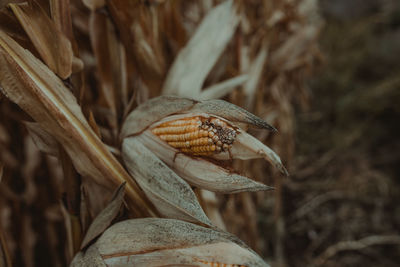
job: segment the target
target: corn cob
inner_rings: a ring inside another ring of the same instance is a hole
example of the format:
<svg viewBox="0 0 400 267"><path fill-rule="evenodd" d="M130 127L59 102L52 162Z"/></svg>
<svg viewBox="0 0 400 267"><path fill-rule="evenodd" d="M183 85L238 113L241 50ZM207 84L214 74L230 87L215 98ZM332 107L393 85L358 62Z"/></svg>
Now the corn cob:
<svg viewBox="0 0 400 267"><path fill-rule="evenodd" d="M208 118L197 116L188 118L180 119L163 123L152 129L152 133L173 147L184 153L185 153L197 156L205 156L228 151L231 147L237 134L235 129L227 123L217 118L212 117Z"/></svg>

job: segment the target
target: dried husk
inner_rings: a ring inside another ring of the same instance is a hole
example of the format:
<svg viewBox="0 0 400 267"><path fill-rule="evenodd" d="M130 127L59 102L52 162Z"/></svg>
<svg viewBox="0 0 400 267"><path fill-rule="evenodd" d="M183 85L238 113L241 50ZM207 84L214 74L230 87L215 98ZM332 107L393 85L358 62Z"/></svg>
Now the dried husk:
<svg viewBox="0 0 400 267"><path fill-rule="evenodd" d="M86 252L82 252L77 255L70 266L92 266L96 262L102 266L133 266L175 266L209 266L212 264L233 264L250 267L268 266L262 259L245 245L238 239L232 235L222 231L206 228L192 224L177 220L169 219L148 218L146 219L137 219L120 222L107 229L103 234Z"/></svg>
<svg viewBox="0 0 400 267"><path fill-rule="evenodd" d="M249 125L253 127L275 131L276 129L260 118L242 108L222 100L208 100L200 101L192 99L173 96L161 96L152 99L142 104L129 114L122 127L121 134L122 139L128 136L133 136L139 134L153 124L172 114L185 113L191 113L195 114L195 112L213 114L224 118L232 123Z"/></svg>
<svg viewBox="0 0 400 267"><path fill-rule="evenodd" d="M199 158L194 158L184 154L172 148L158 137L153 135L151 132L147 131L138 137L142 142L180 176L192 185L215 192L224 193L234 193L246 191L253 191L268 190L272 188L270 187L235 173L224 168L205 159Z"/></svg>
<svg viewBox="0 0 400 267"><path fill-rule="evenodd" d="M150 150L136 137L124 139L122 146L122 153L123 159L128 170L135 179L147 196L153 203L161 215L169 218L173 218L210 225L211 223L205 214L197 200L196 196L188 184L175 173Z"/></svg>

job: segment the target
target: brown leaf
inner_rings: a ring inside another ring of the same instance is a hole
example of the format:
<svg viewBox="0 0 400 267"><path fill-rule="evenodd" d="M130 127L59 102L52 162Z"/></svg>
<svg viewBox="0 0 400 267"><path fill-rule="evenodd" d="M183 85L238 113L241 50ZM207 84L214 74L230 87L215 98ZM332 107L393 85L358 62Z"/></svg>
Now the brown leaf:
<svg viewBox="0 0 400 267"><path fill-rule="evenodd" d="M119 117L122 113L121 99L123 94L127 89L127 80L124 49L118 37L114 26L110 19L106 15L96 12L92 12L90 16L90 35L92 47L96 58L96 65L98 73L98 77L104 97L108 105L113 112L115 116Z"/></svg>
<svg viewBox="0 0 400 267"><path fill-rule="evenodd" d="M21 47L3 32L0 30L0 86L4 94L23 109L62 144L72 160L75 167L81 175L90 177L98 183L110 186L127 181L127 194L131 200L137 203L135 212L139 214L147 214L152 210L144 200L142 193L129 175L92 130L83 115L80 108L71 92L67 89L59 78L29 52Z"/></svg>
<svg viewBox="0 0 400 267"><path fill-rule="evenodd" d="M19 5L15 4L10 4L11 8L18 19L45 63L52 70L60 77L64 79L68 78L72 72L72 62L73 54L71 44L67 37L58 29L55 24L42 9L36 1L29 1L30 5L23 4Z"/></svg>
<svg viewBox="0 0 400 267"><path fill-rule="evenodd" d="M117 215L120 209L123 202L124 192L126 183L122 183L116 190L110 202L97 216L89 227L86 233L81 245L81 250L85 247L93 240L105 231Z"/></svg>
<svg viewBox="0 0 400 267"><path fill-rule="evenodd" d="M49 1L50 5L50 8L52 20L53 20L58 30L65 34L71 42L74 40L73 35L71 19L70 8L70 0L51 0Z"/></svg>

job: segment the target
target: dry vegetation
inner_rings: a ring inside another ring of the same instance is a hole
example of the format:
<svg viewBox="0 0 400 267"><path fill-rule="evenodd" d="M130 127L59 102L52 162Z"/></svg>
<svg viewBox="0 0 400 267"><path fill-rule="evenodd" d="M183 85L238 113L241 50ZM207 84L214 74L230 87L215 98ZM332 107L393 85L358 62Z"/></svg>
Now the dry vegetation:
<svg viewBox="0 0 400 267"><path fill-rule="evenodd" d="M399 174L399 152L398 129L400 92L399 37L400 6L398 1L322 1L322 10L325 17L326 24L321 35L321 47L326 59L324 69L317 73L311 84L313 95L313 105L309 112L297 115L297 156L292 178L288 184L284 195L288 200L285 205L287 234L292 240L286 245L287 253L293 252L290 263L297 266L307 266L311 264L318 266L398 266L400 251L400 225L398 204L400 199ZM301 256L297 250L301 247Z"/></svg>
<svg viewBox="0 0 400 267"><path fill-rule="evenodd" d="M194 192L176 173L185 171L167 167L167 160L159 155L145 158L136 155L158 151L153 142L145 144L146 132L141 133L158 121L190 110L222 117L233 124L252 124L266 129L270 129L257 118L228 104L206 101L207 99L222 98L253 113L279 130L279 135L268 131L250 129L251 134L267 144L279 154L290 171L293 161L295 138L294 138L294 106L305 108L309 102L305 81L321 57L316 42L322 24L316 13L316 1L0 1L0 84L3 95L0 96L0 218L1 249L0 260L8 263L11 259L13 266L67 266L80 248L86 248L113 221L121 221L128 218L157 217L157 216L180 218L203 226L210 226L207 216L220 228L235 234L268 261L284 264L286 257L291 264L296 264L292 258L296 253L290 250L291 239L284 224L288 217L285 191L287 180L263 160L227 161L218 171L231 179L235 178L242 183L242 188L233 188L232 185L217 183L214 185L195 176L188 182L192 185L207 184L203 188L223 193L267 189L233 173L232 170L274 187L276 191L220 195L196 187ZM192 231L177 233L176 243L167 246L188 245L184 239L194 233L206 233L234 251L229 254L219 253L218 257L228 263L242 258L258 262L258 258L236 239L240 247L231 247L231 235L207 227L193 226ZM247 158L260 157L259 151L264 151L263 157L285 172L279 160L266 146L256 143L255 139L237 127L240 136L246 137ZM134 220L135 236L144 242L155 236L162 239L166 232L174 234L173 223L165 223L165 232L146 232L148 221ZM168 94L205 100L197 103L180 99L176 105L167 101L136 108L152 98ZM140 176L164 174L182 189L171 197L169 183L162 183L161 180L140 180ZM111 197L113 192L125 180L125 211L119 209L122 202L123 186ZM113 233L110 229L96 243L98 246ZM208 246L198 240L187 238L191 245ZM263 209L261 229L258 227L259 209ZM171 161L188 160L184 154ZM155 184L163 189L153 196ZM100 212L102 220L91 224ZM197 261L198 266L207 266L207 261ZM184 230L183 222L175 223ZM233 153L233 159L243 155Z"/></svg>

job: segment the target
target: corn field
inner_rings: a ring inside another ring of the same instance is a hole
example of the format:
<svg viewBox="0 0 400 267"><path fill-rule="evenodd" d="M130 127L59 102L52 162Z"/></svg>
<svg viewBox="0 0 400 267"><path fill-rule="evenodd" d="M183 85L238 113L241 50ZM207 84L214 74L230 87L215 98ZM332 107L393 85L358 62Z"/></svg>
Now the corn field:
<svg viewBox="0 0 400 267"><path fill-rule="evenodd" d="M383 171L374 169L369 157L362 157L353 146L366 128L365 124L355 124L353 132L332 130L328 115L329 100L341 98L346 87L350 91L348 69L334 56L349 50L339 48L327 49L339 28L324 11L328 4L314 0L243 1L239 0L131 0L17 0L0 2L0 266L235 266L369 266L395 266L400 244L399 223L384 211L398 196L398 189ZM344 128L351 124L344 119L364 106L350 103L368 103L385 84L375 87L360 101L356 90L335 114ZM348 43L371 34L368 27L354 29L348 27ZM395 5L386 4L379 14L380 22L390 18ZM373 206L375 222L363 228L359 224ZM334 63L341 66L321 76L319 67L335 68ZM384 218L391 220L391 226L375 228ZM332 92L309 90L313 88L332 88ZM388 87L399 85L395 74ZM376 21L363 21L362 25L376 26ZM351 175L359 174L349 183L346 171ZM367 194L372 194L373 204L365 200ZM343 143L335 144L334 133ZM353 210L359 221L349 217ZM330 80L329 73L336 73L336 79ZM320 46L327 51L327 58L321 51ZM370 247L379 247L373 255ZM337 231L334 224L344 224ZM343 202L343 210L335 208ZM357 162L353 171L350 162ZM374 117L382 115L378 109Z"/></svg>

